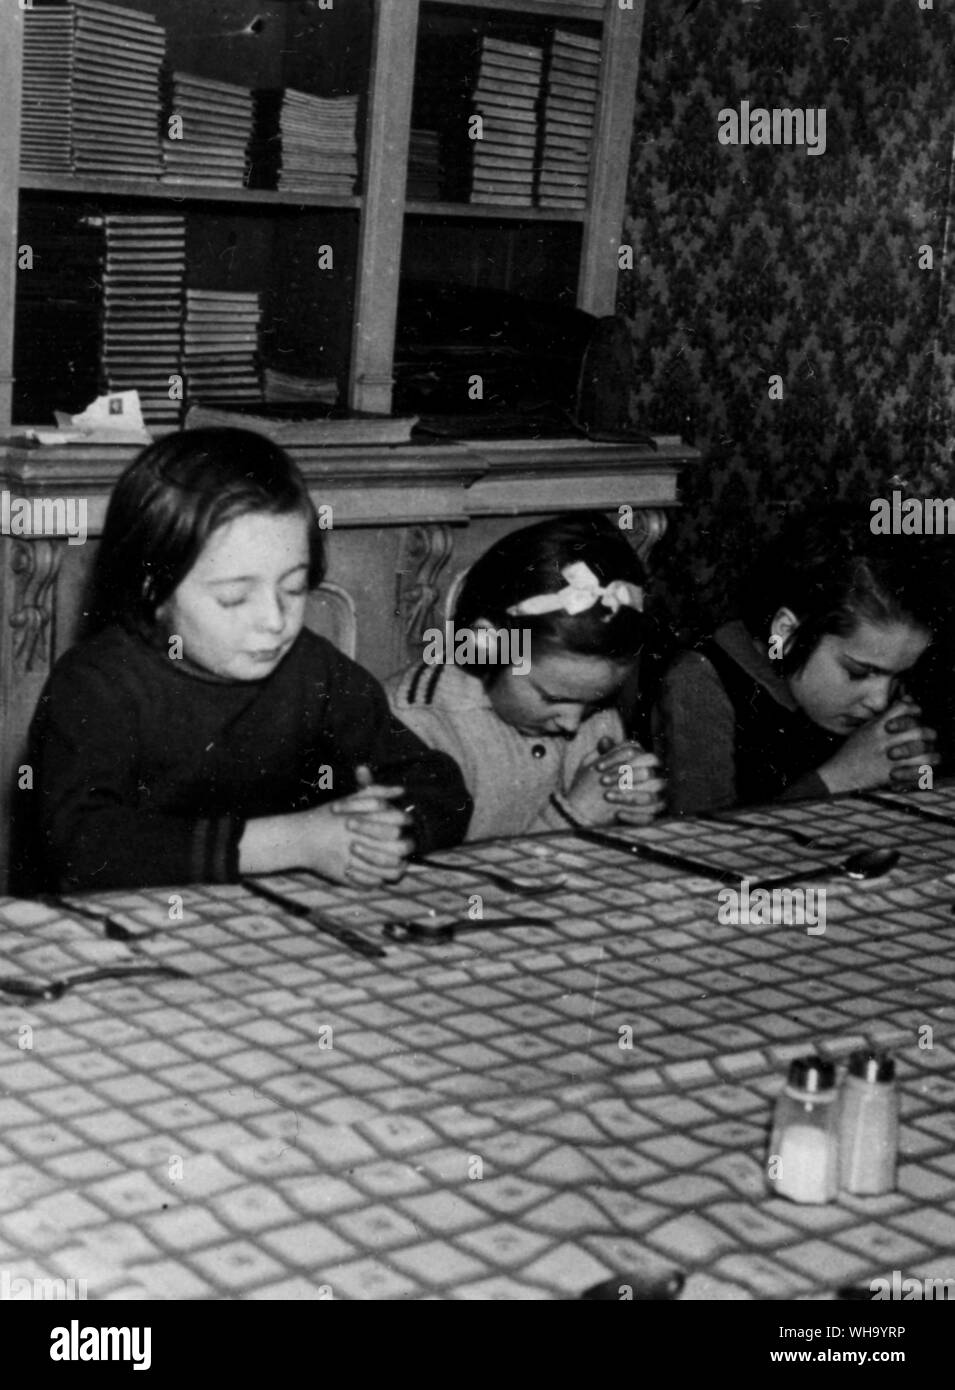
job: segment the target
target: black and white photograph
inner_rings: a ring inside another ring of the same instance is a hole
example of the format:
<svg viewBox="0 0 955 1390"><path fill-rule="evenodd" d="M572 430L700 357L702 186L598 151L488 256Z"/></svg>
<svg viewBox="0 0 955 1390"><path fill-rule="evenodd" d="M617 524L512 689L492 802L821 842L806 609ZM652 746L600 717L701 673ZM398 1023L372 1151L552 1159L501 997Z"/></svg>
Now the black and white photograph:
<svg viewBox="0 0 955 1390"><path fill-rule="evenodd" d="M669 1306L618 1313L616 1331L672 1371L802 1365L929 1368L941 1347L942 1301L955 1301L955 13L953 0L27 0L0 0L0 1172L0 1303L18 1303L29 1366L111 1363L170 1378L200 1367L190 1338L216 1325L221 1373L301 1363L294 1304L324 1303L314 1336L358 1355L335 1303L608 1301Z"/></svg>

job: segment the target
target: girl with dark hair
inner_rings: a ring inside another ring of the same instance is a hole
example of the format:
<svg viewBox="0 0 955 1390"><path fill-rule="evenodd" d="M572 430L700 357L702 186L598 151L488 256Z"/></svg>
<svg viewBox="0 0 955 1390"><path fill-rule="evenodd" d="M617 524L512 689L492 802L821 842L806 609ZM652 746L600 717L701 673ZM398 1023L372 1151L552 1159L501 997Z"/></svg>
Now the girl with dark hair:
<svg viewBox="0 0 955 1390"><path fill-rule="evenodd" d="M648 626L643 614L643 567L618 528L596 512L552 520L516 531L493 545L472 567L460 592L452 627L469 659L463 664L421 662L385 683L394 712L432 747L442 749L458 762L476 806L467 837L473 839L567 828L568 824L604 825L619 821L642 826L660 813L662 787L655 758L626 737L615 703L644 646Z"/></svg>
<svg viewBox="0 0 955 1390"><path fill-rule="evenodd" d="M306 867L333 880L368 887L400 878L410 852L456 843L465 832L471 804L452 760L428 749L391 715L380 686L369 674L303 626L308 592L324 571L322 536L304 481L288 454L264 438L243 430L207 429L174 434L146 448L118 481L111 500L99 559L97 608L101 631L59 660L38 706L32 733L40 810L36 857L42 864L43 886L57 890L236 880L241 875Z"/></svg>
<svg viewBox="0 0 955 1390"><path fill-rule="evenodd" d="M656 717L659 749L667 767L669 809L680 814L698 814L777 799L798 799L885 786L915 786L939 762L934 731L923 726L920 708L903 691L900 678L915 667L945 623L941 585L917 537L872 535L869 513L843 504L793 518L755 567L745 587L741 621L728 622L697 648L680 656L665 676Z"/></svg>

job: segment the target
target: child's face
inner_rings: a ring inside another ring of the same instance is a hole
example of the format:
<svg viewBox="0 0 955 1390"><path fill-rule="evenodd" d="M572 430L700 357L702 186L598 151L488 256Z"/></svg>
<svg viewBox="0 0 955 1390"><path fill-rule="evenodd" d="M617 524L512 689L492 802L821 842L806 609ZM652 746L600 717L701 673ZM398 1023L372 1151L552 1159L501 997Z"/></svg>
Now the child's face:
<svg viewBox="0 0 955 1390"><path fill-rule="evenodd" d="M306 519L300 514L251 513L234 519L212 533L190 572L156 615L165 635L180 635L186 659L210 673L232 680L253 681L267 677L278 665L299 634L304 620L309 562Z"/></svg>
<svg viewBox="0 0 955 1390"><path fill-rule="evenodd" d="M886 710L896 696L898 677L913 666L930 644L931 633L908 623L879 624L861 618L853 632L846 636L829 634L823 637L801 672L789 678L789 688L800 707L812 721L824 729L846 736Z"/></svg>
<svg viewBox="0 0 955 1390"><path fill-rule="evenodd" d="M610 701L623 682L630 668L628 664L596 657L561 652L532 656L529 673L520 676L508 665L488 690L492 706L499 717L525 734L574 736L584 720L598 708Z"/></svg>

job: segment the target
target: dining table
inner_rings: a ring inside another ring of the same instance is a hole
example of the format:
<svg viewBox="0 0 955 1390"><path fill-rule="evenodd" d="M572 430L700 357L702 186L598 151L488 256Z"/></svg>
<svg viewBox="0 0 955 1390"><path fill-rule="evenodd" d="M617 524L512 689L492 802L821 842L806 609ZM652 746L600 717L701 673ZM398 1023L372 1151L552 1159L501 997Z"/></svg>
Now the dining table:
<svg viewBox="0 0 955 1390"><path fill-rule="evenodd" d="M467 844L410 865L400 885L356 890L299 871L227 884L179 885L0 901L0 1267L7 1296L61 1282L89 1300L564 1300L598 1296L692 1300L832 1300L882 1279L955 1280L955 785L834 798L580 834L575 830ZM902 1118L895 1190L805 1205L776 1194L767 1183L767 1147L773 1107L792 1059L815 1052L843 1070L856 1048L889 1049L895 1057ZM768 921L726 905L752 903L758 885L785 876L815 893L816 921ZM855 850L894 848L898 862L875 878L849 878L843 865Z"/></svg>

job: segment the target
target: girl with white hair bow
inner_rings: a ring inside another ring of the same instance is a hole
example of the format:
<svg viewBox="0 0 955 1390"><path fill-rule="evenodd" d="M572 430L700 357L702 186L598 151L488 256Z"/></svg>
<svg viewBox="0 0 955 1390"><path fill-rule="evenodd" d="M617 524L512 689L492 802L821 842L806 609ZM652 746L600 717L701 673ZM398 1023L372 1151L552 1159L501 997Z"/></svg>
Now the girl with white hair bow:
<svg viewBox="0 0 955 1390"><path fill-rule="evenodd" d="M632 676L647 638L641 562L622 532L602 515L594 513L559 518L513 532L495 544L473 565L464 582L445 638L423 643L422 660L385 683L394 712L426 742L456 758L475 804L468 840L568 828L573 825L647 824L661 812L663 784L655 757L626 736L616 700Z"/></svg>

